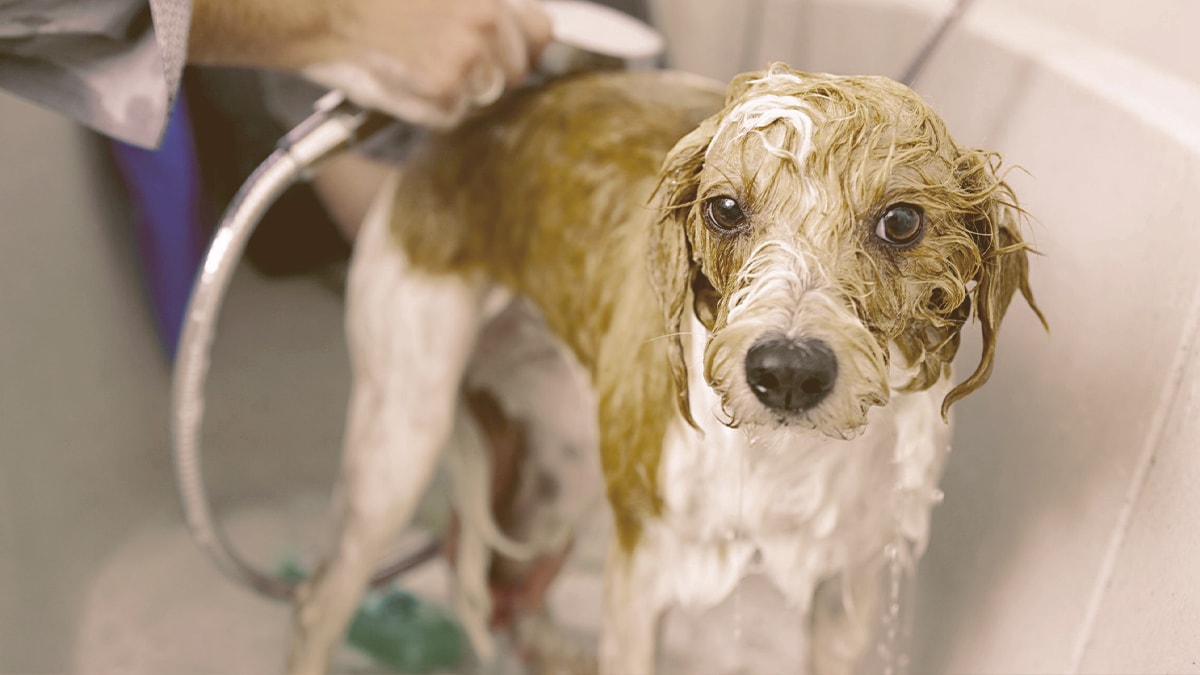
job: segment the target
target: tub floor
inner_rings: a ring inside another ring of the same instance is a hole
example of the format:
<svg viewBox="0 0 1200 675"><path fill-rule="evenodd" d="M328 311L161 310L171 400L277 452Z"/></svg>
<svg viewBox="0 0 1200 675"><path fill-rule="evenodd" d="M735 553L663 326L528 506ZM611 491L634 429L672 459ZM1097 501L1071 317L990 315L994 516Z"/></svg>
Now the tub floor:
<svg viewBox="0 0 1200 675"><path fill-rule="evenodd" d="M72 671L92 673L200 673L281 672L288 642L290 615L286 604L262 598L222 577L173 518L147 524L98 566L80 604ZM662 674L715 675L719 673L766 672L782 666L795 673L804 653L799 618L786 611L766 581L751 579L738 590L740 596L707 613L673 612L665 623ZM327 515L324 499L300 498L280 509L249 509L225 518L226 529L242 550L261 565L295 556L298 541L319 539ZM593 648L601 604L600 547L589 547L585 541L583 555L577 555L551 590L550 607L564 631ZM449 569L440 559L404 576L397 584L427 600L449 607ZM343 647L335 657L333 671L339 673L381 672L379 667L351 648ZM524 670L502 649L501 661L493 667L468 671L499 675L516 675ZM589 530L588 542L602 541L607 524L599 517Z"/></svg>

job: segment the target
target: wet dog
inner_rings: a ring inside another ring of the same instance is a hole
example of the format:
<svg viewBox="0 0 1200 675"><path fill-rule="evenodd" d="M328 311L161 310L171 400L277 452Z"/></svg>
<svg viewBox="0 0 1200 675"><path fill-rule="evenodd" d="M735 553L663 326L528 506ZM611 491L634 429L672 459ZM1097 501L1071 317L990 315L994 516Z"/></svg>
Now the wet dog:
<svg viewBox="0 0 1200 675"><path fill-rule="evenodd" d="M500 368L482 386L528 430L529 460L543 480L583 454L598 454L615 526L607 569L599 671L613 675L653 673L658 620L671 605L713 606L752 569L765 573L794 608L810 616L811 671L847 673L868 645L880 595L879 574L899 546L921 553L949 440L948 408L989 379L1001 318L1017 290L1033 305L1017 201L999 173L998 155L956 145L937 116L913 91L888 79L804 74L778 65L735 78L724 92L695 77L669 72L591 74L516 93L419 151L360 238L349 284L348 328L355 378L338 499L338 537L329 558L300 594L292 670L322 670L356 605L374 563L408 521L442 457L448 458L462 521L458 536L459 609L479 653L491 654L486 577L491 554L527 560L565 547L574 518L563 490L530 488L524 541L515 541L491 519L487 450L464 390L479 384L484 351L509 353L522 345L562 356L527 360L586 383L586 396L512 379L517 370ZM972 317L982 329L983 353L973 373L954 385L950 364Z"/></svg>

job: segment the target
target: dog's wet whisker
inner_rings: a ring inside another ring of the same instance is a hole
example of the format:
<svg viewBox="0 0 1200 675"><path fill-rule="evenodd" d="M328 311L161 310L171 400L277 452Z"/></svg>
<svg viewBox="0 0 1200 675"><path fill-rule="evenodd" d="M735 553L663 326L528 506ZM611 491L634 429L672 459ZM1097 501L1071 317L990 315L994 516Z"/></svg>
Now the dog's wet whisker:
<svg viewBox="0 0 1200 675"><path fill-rule="evenodd" d="M676 337L689 336L693 335L693 331L683 331L679 332L671 333L661 335L644 340L643 343L649 343Z"/></svg>

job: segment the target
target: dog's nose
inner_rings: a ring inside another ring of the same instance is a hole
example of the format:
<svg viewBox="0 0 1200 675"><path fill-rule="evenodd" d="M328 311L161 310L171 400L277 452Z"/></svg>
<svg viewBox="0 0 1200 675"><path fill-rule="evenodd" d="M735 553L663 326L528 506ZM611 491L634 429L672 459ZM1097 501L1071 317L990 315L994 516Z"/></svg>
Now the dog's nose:
<svg viewBox="0 0 1200 675"><path fill-rule="evenodd" d="M784 338L770 338L755 343L748 352L745 361L747 383L758 399L770 409L787 412L802 412L817 406L834 387L838 370L837 360L831 348L820 339L808 338L796 341Z"/></svg>

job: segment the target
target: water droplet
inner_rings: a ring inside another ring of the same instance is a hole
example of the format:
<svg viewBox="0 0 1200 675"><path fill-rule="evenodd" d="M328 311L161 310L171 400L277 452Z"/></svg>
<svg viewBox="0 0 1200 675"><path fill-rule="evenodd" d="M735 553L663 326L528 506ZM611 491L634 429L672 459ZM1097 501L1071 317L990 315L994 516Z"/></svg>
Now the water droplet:
<svg viewBox="0 0 1200 675"><path fill-rule="evenodd" d="M894 562L898 560L898 549L894 543L890 543L885 546L884 552L888 560Z"/></svg>

